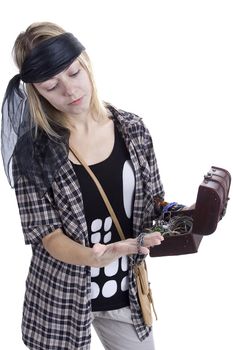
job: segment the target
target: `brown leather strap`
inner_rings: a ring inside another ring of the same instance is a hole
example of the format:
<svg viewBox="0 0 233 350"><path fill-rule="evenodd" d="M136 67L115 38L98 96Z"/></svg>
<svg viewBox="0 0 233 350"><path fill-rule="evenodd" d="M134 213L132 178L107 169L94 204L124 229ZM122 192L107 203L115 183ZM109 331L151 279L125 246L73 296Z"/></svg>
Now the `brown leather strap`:
<svg viewBox="0 0 233 350"><path fill-rule="evenodd" d="M121 240L125 240L125 237L122 229L119 222L111 205L106 194L97 178L94 174L90 168L77 151L73 151L75 150L71 147L70 148L69 146L70 150L75 157L84 167L95 183L104 202L116 227L116 228L121 239Z"/></svg>

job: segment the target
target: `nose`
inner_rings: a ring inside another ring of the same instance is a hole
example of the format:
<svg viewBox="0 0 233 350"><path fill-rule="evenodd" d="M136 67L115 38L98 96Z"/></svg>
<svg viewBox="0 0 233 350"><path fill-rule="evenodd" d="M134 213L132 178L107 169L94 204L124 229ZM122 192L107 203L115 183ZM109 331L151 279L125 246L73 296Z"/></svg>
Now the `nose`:
<svg viewBox="0 0 233 350"><path fill-rule="evenodd" d="M71 82L66 80L63 80L62 84L63 86L63 90L64 96L72 96L74 93L74 88Z"/></svg>

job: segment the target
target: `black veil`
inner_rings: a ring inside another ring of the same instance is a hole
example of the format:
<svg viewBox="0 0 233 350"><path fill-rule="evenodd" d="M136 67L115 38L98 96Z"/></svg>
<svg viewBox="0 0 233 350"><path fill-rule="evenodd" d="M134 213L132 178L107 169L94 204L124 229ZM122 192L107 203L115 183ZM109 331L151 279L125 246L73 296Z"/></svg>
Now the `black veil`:
<svg viewBox="0 0 233 350"><path fill-rule="evenodd" d="M69 134L68 130L57 125L51 125L53 129L59 137L57 138L47 134L36 125L30 114L27 92L25 88L25 83L32 83L45 81L67 68L81 53L86 48L70 33L64 33L46 40L37 45L26 58L23 63L21 71L11 79L8 85L2 105L1 144L1 150L4 168L10 185L13 187L21 176L26 176L32 183L38 187L40 191L48 188L51 184L57 171L67 159L68 155L68 138Z"/></svg>

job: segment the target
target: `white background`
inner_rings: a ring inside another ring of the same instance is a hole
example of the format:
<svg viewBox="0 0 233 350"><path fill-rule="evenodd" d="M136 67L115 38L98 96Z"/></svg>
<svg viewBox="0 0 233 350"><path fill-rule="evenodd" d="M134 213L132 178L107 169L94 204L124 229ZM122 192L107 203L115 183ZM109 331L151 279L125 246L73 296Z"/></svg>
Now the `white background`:
<svg viewBox="0 0 233 350"><path fill-rule="evenodd" d="M156 154L168 201L176 201L189 205L195 202L197 191L205 173L214 165L228 169L233 175L232 146L232 128L230 124L233 113L233 6L231 0L184 0L132 1L128 0L108 1L101 0L95 1L30 1L5 1L0 6L1 77L0 94L1 100L8 82L17 71L11 59L11 50L16 36L34 21L53 21L76 35L85 46L92 59L98 87L102 97L119 107L136 113L143 117L152 134ZM233 350L232 329L233 302L232 271L233 262L232 204L230 200L226 216L219 224L216 233L203 239L198 253L185 256L148 259L151 280L159 319L154 325L154 333L157 350L207 350ZM24 245L14 192L8 185L1 163L0 173L1 219L0 274L1 278L0 297L0 348L5 350L26 349L21 340L20 326L25 282L31 255L30 247ZM97 337L93 334L93 350L102 349Z"/></svg>

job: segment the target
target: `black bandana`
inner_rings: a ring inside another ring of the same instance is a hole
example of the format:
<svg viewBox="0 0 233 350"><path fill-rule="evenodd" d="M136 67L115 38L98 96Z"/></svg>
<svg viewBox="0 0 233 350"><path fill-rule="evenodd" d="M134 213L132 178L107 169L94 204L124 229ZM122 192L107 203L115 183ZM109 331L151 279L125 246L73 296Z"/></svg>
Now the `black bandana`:
<svg viewBox="0 0 233 350"><path fill-rule="evenodd" d="M62 71L71 64L74 59L78 57L85 48L71 33L66 33L53 37L41 43L32 50L30 54L25 60L22 66L20 75L22 80L26 83L36 83L45 81Z"/></svg>
<svg viewBox="0 0 233 350"><path fill-rule="evenodd" d="M50 184L61 164L67 156L66 148L63 144L49 138L42 131L38 134L43 136L43 144L45 144L45 139L48 138L47 147L43 147L43 153L41 147L38 148L38 141L40 137L35 138L35 125L31 118L28 105L27 95L22 84L20 82L21 80L26 83L33 83L45 81L67 68L81 53L86 48L70 33L66 33L50 38L42 42L34 48L25 60L22 66L21 72L12 78L9 83L6 91L2 106L1 145L1 149L5 171L12 188L20 175L27 175L35 184L35 179L41 178L46 188ZM17 157L19 168L17 172L19 176L14 176L13 171L13 155ZM59 161L52 162L51 146L59 155ZM44 160L39 169L38 166L38 151L40 154L40 158Z"/></svg>

